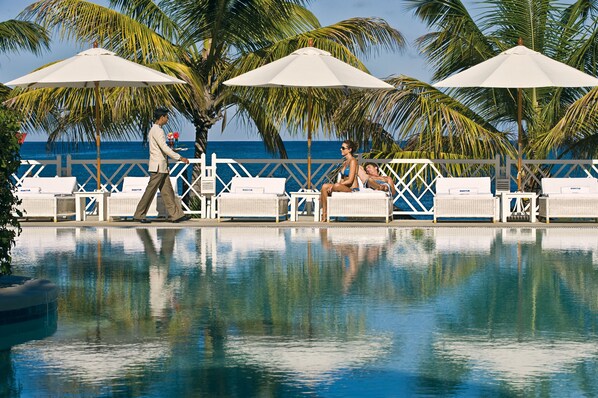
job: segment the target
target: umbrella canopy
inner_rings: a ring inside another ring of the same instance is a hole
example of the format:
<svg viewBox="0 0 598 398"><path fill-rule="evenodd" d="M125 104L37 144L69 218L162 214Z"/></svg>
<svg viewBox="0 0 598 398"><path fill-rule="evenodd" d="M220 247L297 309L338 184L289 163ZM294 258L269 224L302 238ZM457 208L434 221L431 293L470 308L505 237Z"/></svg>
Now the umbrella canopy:
<svg viewBox="0 0 598 398"><path fill-rule="evenodd" d="M145 87L158 85L181 84L186 82L155 70L119 57L113 52L101 48L96 47L82 52L72 57L8 82L4 85L27 88L55 88L59 87L82 88L94 88L95 94L96 139L97 155L97 189L101 188L101 174L100 169L101 163L100 148L99 103L101 99L99 91L99 87Z"/></svg>
<svg viewBox="0 0 598 398"><path fill-rule="evenodd" d="M269 87L336 88L381 89L393 89L393 86L334 57L328 52L312 47L304 47L287 56L224 82L225 85L234 86ZM307 188L311 187L311 91L308 91L308 165Z"/></svg>
<svg viewBox="0 0 598 398"><path fill-rule="evenodd" d="M521 190L522 148L522 96L521 89L526 88L555 87L585 87L598 86L598 79L582 72L570 66L552 59L538 52L532 50L522 45L520 39L520 45L507 50L492 58L474 66L466 70L434 84L435 87L476 87L499 88L518 88L518 173L517 177L518 189Z"/></svg>

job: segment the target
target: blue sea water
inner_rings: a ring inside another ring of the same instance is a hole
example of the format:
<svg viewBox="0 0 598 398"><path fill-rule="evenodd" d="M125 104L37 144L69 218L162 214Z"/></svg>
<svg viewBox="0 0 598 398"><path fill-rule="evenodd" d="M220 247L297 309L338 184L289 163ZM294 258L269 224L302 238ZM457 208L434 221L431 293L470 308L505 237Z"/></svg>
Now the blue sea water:
<svg viewBox="0 0 598 398"><path fill-rule="evenodd" d="M95 144L83 143L76 145L59 143L51 150L47 150L45 142L26 142L22 145L21 152L22 159L33 159L37 160L48 159L53 159L58 155L64 155L71 154L74 159L96 159L96 149ZM274 158L278 157L267 152L262 141L214 141L208 143L208 151L206 155L210 156L215 152L219 158L255 159ZM139 141L113 141L101 143L101 158L106 159L146 159L148 155L148 147ZM340 159L340 147L341 141L312 141L312 159ZM287 141L285 145L289 159L305 159L307 155L307 144L303 141ZM193 142L179 142L178 146L189 149L179 152L184 156L192 158L194 153Z"/></svg>

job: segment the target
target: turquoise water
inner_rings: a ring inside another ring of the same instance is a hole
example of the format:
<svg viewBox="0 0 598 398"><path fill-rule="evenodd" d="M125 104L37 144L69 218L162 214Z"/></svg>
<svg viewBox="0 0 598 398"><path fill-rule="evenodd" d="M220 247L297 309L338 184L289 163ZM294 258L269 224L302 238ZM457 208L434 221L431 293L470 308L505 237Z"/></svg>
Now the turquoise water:
<svg viewBox="0 0 598 398"><path fill-rule="evenodd" d="M0 354L0 396L33 397L47 396L232 397L316 396L320 397L487 396L598 396L598 228L551 228L547 229L475 228L264 228L236 227L168 229L156 228L24 228L14 251L14 274L48 278L60 287L56 333L44 339L26 342Z"/></svg>

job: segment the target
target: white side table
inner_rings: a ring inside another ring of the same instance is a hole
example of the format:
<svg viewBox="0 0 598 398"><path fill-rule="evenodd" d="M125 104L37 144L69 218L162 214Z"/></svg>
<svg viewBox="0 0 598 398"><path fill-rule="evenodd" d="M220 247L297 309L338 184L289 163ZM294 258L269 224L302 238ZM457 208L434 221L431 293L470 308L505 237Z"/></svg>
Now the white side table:
<svg viewBox="0 0 598 398"><path fill-rule="evenodd" d="M507 192L503 191L501 194L501 222L507 222L507 217L512 214L510 207L511 200L515 199L519 201L522 199L530 199L529 210L529 222L536 222L536 206L537 194L533 192Z"/></svg>
<svg viewBox="0 0 598 398"><path fill-rule="evenodd" d="M86 221L86 200L87 198L95 200L98 213L98 221L106 221L107 217L106 206L107 208L107 197L110 196L110 192L102 191L93 191L89 192L76 192L74 193L76 205L76 221Z"/></svg>
<svg viewBox="0 0 598 398"><path fill-rule="evenodd" d="M319 221L320 207L320 192L312 191L306 191L302 192L290 192L290 221L297 221L298 217L298 208L299 200L302 199L313 202L313 213L314 221L317 222Z"/></svg>

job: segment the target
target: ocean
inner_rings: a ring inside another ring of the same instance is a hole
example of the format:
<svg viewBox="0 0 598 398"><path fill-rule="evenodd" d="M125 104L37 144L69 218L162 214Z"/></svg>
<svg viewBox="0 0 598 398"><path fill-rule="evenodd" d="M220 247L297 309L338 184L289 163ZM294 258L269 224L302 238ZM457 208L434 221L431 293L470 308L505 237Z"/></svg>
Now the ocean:
<svg viewBox="0 0 598 398"><path fill-rule="evenodd" d="M25 141L21 148L21 159L26 160L34 160L53 159L58 155L65 155L70 154L75 159L96 159L96 148L94 143L81 143L76 145L63 143L57 143L52 151L47 151L45 142L32 142ZM220 158L253 159L262 159L277 158L273 155L266 152L262 141L216 141L208 143L208 157L215 153ZM108 141L101 144L101 158L106 159L148 159L148 147L139 141ZM312 141L312 159L341 159L340 150L341 141ZM307 145L305 141L287 141L285 145L289 159L305 159L307 155ZM189 149L179 152L186 157L193 157L193 142L179 142L177 146Z"/></svg>

